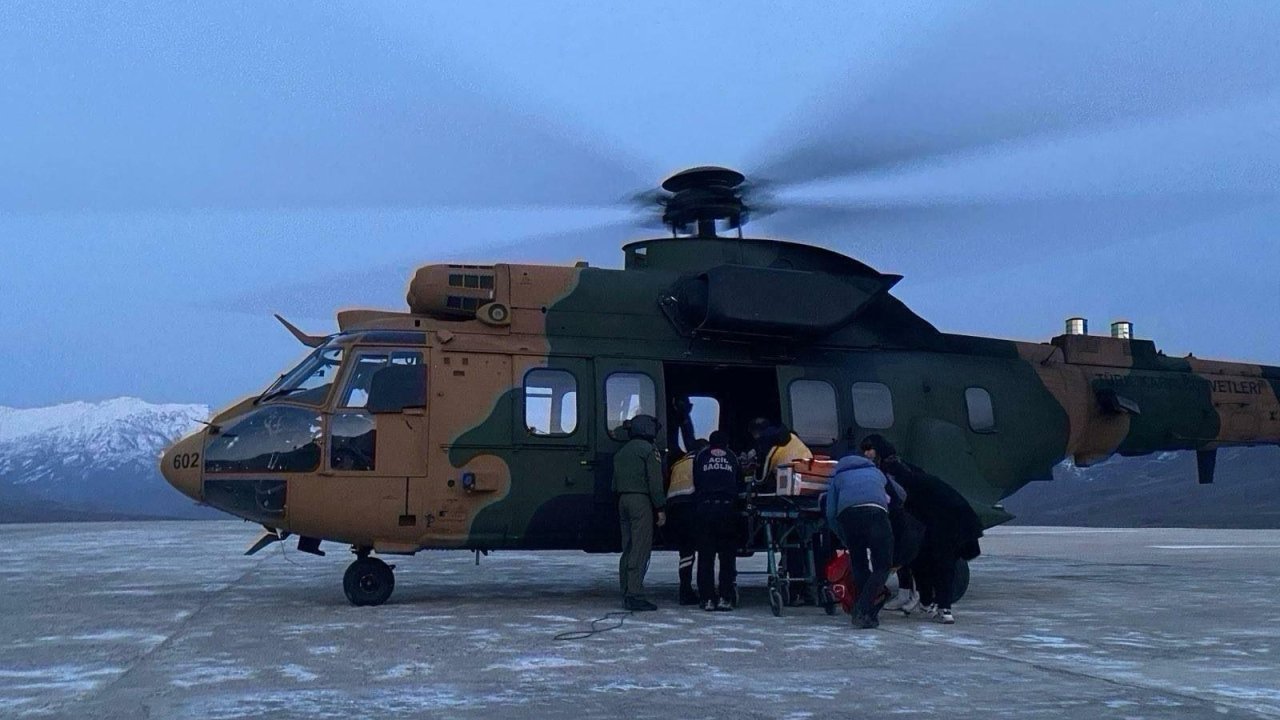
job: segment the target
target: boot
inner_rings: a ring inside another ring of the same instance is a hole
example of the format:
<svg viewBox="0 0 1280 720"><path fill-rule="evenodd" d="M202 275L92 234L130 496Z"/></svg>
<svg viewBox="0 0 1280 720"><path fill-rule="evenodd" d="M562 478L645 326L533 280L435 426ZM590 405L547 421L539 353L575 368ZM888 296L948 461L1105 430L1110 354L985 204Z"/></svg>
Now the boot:
<svg viewBox="0 0 1280 720"><path fill-rule="evenodd" d="M638 612L655 611L658 609L656 605L643 598L635 597L626 597L624 600L624 608L629 611Z"/></svg>

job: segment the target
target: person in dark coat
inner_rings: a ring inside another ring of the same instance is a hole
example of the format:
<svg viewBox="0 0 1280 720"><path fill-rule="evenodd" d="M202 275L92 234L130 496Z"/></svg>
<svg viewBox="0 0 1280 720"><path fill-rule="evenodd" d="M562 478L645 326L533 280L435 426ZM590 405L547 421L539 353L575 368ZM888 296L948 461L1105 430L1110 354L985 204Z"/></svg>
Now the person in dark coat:
<svg viewBox="0 0 1280 720"><path fill-rule="evenodd" d="M880 453L888 451L892 457L896 452L892 446L879 435L873 435L861 443L862 455L870 460L885 473L888 482L886 488L889 498L889 516L895 539L893 565L896 569L899 589L897 596L889 600L885 605L886 610L901 610L907 615L920 608L920 598L910 567L919 555L925 532L924 524L906 510L907 492L895 479L892 474L884 470Z"/></svg>
<svg viewBox="0 0 1280 720"><path fill-rule="evenodd" d="M956 565L960 559L971 559L979 554L978 540L983 534L982 522L964 496L942 480L899 458L896 449L880 435L870 435L863 444L872 450L878 464L885 473L893 477L906 491L905 510L924 525L925 530L919 553L910 566L928 616L944 624L954 624L952 609Z"/></svg>

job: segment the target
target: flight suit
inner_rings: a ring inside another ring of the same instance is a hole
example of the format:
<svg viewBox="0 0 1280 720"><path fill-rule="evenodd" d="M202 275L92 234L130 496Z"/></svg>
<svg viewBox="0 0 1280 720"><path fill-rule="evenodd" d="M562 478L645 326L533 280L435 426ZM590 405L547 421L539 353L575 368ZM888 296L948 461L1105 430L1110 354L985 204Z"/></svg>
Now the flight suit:
<svg viewBox="0 0 1280 720"><path fill-rule="evenodd" d="M613 490L617 496L622 536L622 553L619 566L620 585L625 599L644 599L644 577L647 571L652 548L654 520L654 512L665 508L661 463L658 451L652 441L641 437L633 437L617 452L613 460Z"/></svg>

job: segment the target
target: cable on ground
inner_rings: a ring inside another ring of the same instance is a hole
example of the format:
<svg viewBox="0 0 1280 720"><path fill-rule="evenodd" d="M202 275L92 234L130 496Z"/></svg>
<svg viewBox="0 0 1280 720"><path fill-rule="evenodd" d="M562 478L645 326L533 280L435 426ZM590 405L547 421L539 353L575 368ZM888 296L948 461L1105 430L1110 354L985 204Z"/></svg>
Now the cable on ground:
<svg viewBox="0 0 1280 720"><path fill-rule="evenodd" d="M623 625L626 619L634 614L632 611L616 611L607 614L590 622L590 629L564 632L553 637L553 641L559 642L564 641L576 641L588 639L598 634L618 629ZM599 624L614 621L614 624L603 627Z"/></svg>

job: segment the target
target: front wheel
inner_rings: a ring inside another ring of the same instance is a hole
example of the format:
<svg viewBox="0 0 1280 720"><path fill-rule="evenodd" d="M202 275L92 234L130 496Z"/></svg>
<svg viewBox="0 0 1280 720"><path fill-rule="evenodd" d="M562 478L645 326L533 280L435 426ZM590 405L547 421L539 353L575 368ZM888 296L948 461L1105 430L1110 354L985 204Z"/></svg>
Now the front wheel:
<svg viewBox="0 0 1280 720"><path fill-rule="evenodd" d="M953 594L952 601L957 602L963 598L966 593L970 583L970 571L968 562L962 558L957 558L953 586Z"/></svg>
<svg viewBox="0 0 1280 720"><path fill-rule="evenodd" d="M352 562L345 572L343 582L344 593L353 606L375 606L383 604L391 595L394 589L394 574L391 566L376 557L361 557Z"/></svg>

